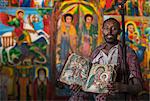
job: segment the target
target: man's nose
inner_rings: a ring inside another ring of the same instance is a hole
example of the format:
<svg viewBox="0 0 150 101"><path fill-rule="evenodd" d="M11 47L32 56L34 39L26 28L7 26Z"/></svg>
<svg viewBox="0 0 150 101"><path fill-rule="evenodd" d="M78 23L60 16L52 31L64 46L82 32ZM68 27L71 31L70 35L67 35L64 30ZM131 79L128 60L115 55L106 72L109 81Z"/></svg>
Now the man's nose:
<svg viewBox="0 0 150 101"><path fill-rule="evenodd" d="M110 34L112 34L112 28L110 28Z"/></svg>
<svg viewBox="0 0 150 101"><path fill-rule="evenodd" d="M113 31L111 27L108 31L108 34L112 34Z"/></svg>

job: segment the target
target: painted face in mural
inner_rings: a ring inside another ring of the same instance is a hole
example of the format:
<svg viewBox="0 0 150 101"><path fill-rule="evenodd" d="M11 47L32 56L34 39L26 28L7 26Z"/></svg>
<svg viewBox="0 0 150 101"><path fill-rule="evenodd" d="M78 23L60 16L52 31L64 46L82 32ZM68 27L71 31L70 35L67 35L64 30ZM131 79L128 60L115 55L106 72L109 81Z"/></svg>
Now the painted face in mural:
<svg viewBox="0 0 150 101"><path fill-rule="evenodd" d="M134 26L132 25L134 24L129 24L127 27L129 33L133 33L135 30Z"/></svg>
<svg viewBox="0 0 150 101"><path fill-rule="evenodd" d="M46 79L46 74L45 70L41 69L39 72L39 78L42 82L43 81Z"/></svg>
<svg viewBox="0 0 150 101"><path fill-rule="evenodd" d="M85 15L85 19L84 17L86 23L91 24L93 20L93 16L90 14Z"/></svg>
<svg viewBox="0 0 150 101"><path fill-rule="evenodd" d="M102 74L100 73L104 72L104 68L103 67L99 67L96 71L96 74Z"/></svg>
<svg viewBox="0 0 150 101"><path fill-rule="evenodd" d="M108 77L106 75L102 75L102 80L106 81L106 77Z"/></svg>
<svg viewBox="0 0 150 101"><path fill-rule="evenodd" d="M22 11L19 11L17 14L18 19L19 18L23 18L24 14Z"/></svg>
<svg viewBox="0 0 150 101"><path fill-rule="evenodd" d="M104 38L107 43L113 43L117 41L117 36L120 32L120 26L119 22L116 21L118 20L110 19L112 20L108 20L104 22L103 26L103 30L102 30Z"/></svg>
<svg viewBox="0 0 150 101"><path fill-rule="evenodd" d="M66 18L66 22L67 24L71 24L72 20L72 17L68 16Z"/></svg>
<svg viewBox="0 0 150 101"><path fill-rule="evenodd" d="M73 20L73 15L71 14L66 14L64 15L64 19L66 23L66 24L70 25Z"/></svg>
<svg viewBox="0 0 150 101"><path fill-rule="evenodd" d="M92 23L92 18L91 17L87 17L86 20L87 23Z"/></svg>

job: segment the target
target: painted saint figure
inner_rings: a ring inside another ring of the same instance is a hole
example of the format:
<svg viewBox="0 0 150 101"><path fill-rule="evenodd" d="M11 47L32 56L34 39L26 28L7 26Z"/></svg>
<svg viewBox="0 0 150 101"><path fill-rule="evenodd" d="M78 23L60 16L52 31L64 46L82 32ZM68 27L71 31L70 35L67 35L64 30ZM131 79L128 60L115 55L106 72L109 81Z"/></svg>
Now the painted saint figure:
<svg viewBox="0 0 150 101"><path fill-rule="evenodd" d="M85 22L80 30L79 35L79 41L78 39L79 43L79 50L83 56L88 57L90 54L92 50L96 48L97 41L97 37L98 35L96 25L95 27L92 23L93 19L93 16L90 14L86 14L84 18Z"/></svg>
<svg viewBox="0 0 150 101"><path fill-rule="evenodd" d="M37 75L38 75L36 79L35 78L33 85L34 83L33 87L34 91L33 98L35 100L39 100L44 101L42 100L46 101L44 100L50 100L52 96L51 97L52 92L49 91L52 90L52 86L50 85L50 81L49 81L46 73L46 69L42 68L40 68L39 70L38 68Z"/></svg>
<svg viewBox="0 0 150 101"><path fill-rule="evenodd" d="M28 45L31 45L31 39L29 34L27 30L25 29L24 28L24 21L23 17L24 15L24 11L23 10L19 10L16 12L16 16L17 17L13 18L10 16L9 15L8 25L13 26L15 26L15 28L13 32L13 35L17 41L18 45L21 45L23 41L27 41Z"/></svg>
<svg viewBox="0 0 150 101"><path fill-rule="evenodd" d="M66 22L62 22L60 30L58 33L57 39L57 43L56 56L56 64L59 65L61 65L56 69L60 69L57 71L61 70L61 68L64 64L66 60L70 53L75 52L76 52L77 43L77 39L76 30L72 23L73 19L73 16L70 14L65 14L64 17L64 21Z"/></svg>

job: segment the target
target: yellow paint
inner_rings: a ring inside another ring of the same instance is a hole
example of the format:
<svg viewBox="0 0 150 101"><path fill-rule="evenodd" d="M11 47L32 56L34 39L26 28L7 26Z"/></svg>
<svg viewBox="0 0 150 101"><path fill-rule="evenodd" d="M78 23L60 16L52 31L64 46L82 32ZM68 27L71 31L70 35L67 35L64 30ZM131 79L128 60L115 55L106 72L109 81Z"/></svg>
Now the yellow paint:
<svg viewBox="0 0 150 101"><path fill-rule="evenodd" d="M47 67L38 67L37 69L36 67L35 74L36 78L38 75L38 71L40 68L44 68L46 71L46 76L48 77L49 74L48 69Z"/></svg>

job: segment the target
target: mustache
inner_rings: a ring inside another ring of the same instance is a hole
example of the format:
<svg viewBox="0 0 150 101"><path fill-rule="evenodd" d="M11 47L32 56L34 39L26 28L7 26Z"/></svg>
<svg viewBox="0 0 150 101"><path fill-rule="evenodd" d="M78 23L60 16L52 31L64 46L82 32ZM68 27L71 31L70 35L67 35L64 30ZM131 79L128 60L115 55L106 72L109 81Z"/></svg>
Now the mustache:
<svg viewBox="0 0 150 101"><path fill-rule="evenodd" d="M115 36L111 34L108 34L104 36L106 37L110 36L113 37Z"/></svg>

